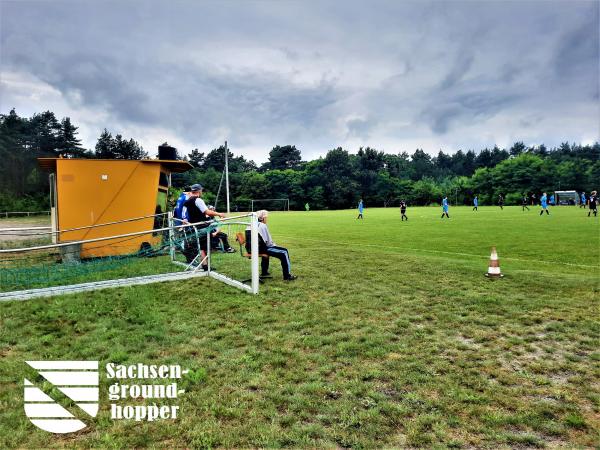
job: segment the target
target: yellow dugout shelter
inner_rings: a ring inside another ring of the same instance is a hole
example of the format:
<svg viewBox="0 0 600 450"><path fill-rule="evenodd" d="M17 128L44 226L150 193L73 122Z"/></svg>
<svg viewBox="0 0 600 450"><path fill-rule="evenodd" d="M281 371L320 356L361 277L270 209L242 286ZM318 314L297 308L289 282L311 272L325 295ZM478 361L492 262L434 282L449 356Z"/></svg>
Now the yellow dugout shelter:
<svg viewBox="0 0 600 450"><path fill-rule="evenodd" d="M166 215L151 216L167 212L168 192L172 173L181 173L193 168L188 162L176 160L115 160L93 159L38 158L38 163L43 170L50 172L51 219L57 242L66 242L113 236L155 229L167 226ZM138 251L147 243L153 246L162 240L162 233L149 233L144 235L82 244L80 258L98 257L131 254ZM93 226L141 217L145 219L100 226ZM90 227L78 230L63 232L59 231L83 227Z"/></svg>

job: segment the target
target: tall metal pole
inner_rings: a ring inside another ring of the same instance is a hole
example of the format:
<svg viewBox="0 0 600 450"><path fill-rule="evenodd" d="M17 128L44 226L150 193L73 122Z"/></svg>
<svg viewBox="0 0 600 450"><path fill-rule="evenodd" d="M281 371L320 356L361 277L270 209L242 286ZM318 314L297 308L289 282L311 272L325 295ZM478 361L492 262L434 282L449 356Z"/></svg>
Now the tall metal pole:
<svg viewBox="0 0 600 450"><path fill-rule="evenodd" d="M226 190L226 196L227 212L229 215L230 211L230 206L229 187L229 183L228 162L228 152L227 141L225 141L225 168Z"/></svg>

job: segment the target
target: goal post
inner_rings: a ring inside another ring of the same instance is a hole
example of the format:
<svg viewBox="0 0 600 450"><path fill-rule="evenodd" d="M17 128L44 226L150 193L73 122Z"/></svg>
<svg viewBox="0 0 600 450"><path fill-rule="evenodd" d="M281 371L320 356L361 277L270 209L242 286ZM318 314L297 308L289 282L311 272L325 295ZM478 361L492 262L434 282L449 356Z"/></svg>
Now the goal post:
<svg viewBox="0 0 600 450"><path fill-rule="evenodd" d="M49 237L30 246L0 249L0 301L22 300L126 286L172 281L179 282L198 277L212 278L249 293L259 294L258 218L254 212L217 220L192 224L181 224L170 215L168 227L149 229L116 235L52 244ZM119 246L130 246L131 239L144 237L144 242L139 250L125 254L119 250ZM247 249L245 245L246 235L252 245ZM84 245L88 246L86 252L81 251ZM109 249L112 256L106 256Z"/></svg>
<svg viewBox="0 0 600 450"><path fill-rule="evenodd" d="M274 198L270 199L250 199L250 211L254 212L261 209L267 209L273 211L290 211L289 202L289 198Z"/></svg>
<svg viewBox="0 0 600 450"><path fill-rule="evenodd" d="M259 290L258 237L258 219L256 213L249 213L211 221L209 226L203 228L193 225L180 228L177 232L181 238L171 240L171 246L170 253L173 263L183 267L185 271L195 273L205 271L205 275L250 293L257 294ZM247 252L245 244L247 231L249 231L251 246L251 251ZM189 254L186 255L186 246L191 247L195 256L192 262ZM206 249L204 258L202 252L202 248ZM202 239L205 245L200 245Z"/></svg>
<svg viewBox="0 0 600 450"><path fill-rule="evenodd" d="M216 223L217 228L207 234L207 254L208 276L229 285L253 294L258 294L260 280L259 276L258 219L255 213L246 215L222 219ZM250 237L250 254L246 250L245 241L248 228ZM234 251L230 253L223 243L224 238Z"/></svg>

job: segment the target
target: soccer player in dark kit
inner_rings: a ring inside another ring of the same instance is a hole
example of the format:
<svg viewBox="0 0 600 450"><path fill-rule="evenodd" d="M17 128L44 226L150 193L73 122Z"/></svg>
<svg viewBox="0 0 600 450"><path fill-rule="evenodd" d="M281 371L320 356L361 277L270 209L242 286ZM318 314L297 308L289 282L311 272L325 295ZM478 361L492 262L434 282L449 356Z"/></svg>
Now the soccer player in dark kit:
<svg viewBox="0 0 600 450"><path fill-rule="evenodd" d="M406 219L408 222L408 218L406 215L406 210L407 206L405 201L401 199L400 203L401 217L401 221L403 221Z"/></svg>
<svg viewBox="0 0 600 450"><path fill-rule="evenodd" d="M594 216L597 216L597 204L598 200L597 193L596 191L592 191L588 200L589 209L588 214L588 218L593 213Z"/></svg>
<svg viewBox="0 0 600 450"><path fill-rule="evenodd" d="M526 208L528 211L530 210L528 206L528 198L526 194L524 194L522 198L522 210L523 212Z"/></svg>

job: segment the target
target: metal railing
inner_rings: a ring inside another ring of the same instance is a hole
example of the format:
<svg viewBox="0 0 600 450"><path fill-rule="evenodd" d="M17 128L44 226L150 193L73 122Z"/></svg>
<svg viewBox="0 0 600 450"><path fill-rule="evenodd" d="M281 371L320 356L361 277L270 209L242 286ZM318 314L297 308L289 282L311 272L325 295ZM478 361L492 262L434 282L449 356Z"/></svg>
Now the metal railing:
<svg viewBox="0 0 600 450"><path fill-rule="evenodd" d="M98 242L120 238L139 236L172 230L176 230L194 227L201 225L212 225L222 223L221 221L210 220L208 221L204 221L168 227L164 227L150 230L120 234L89 239L75 240L67 242L29 247L9 249L0 249L0 254L13 253L21 253L36 250L43 250L62 247L77 244L82 244ZM223 222L227 221L229 223L239 223L237 222L232 222L233 219L237 219L245 217L254 217L252 213L242 215L234 216L224 219Z"/></svg>
<svg viewBox="0 0 600 450"><path fill-rule="evenodd" d="M49 210L47 211L8 211L0 212L0 218L3 217L5 218L21 216L25 216L30 217L28 216L45 215L50 215L50 211Z"/></svg>
<svg viewBox="0 0 600 450"><path fill-rule="evenodd" d="M6 228L0 228L0 236L4 233L14 234L16 232L21 232L29 235L36 234L41 235L66 233L75 231L95 228L130 222L167 215L169 213L161 213L133 218L124 219L117 221L103 223L79 227L59 230L52 230L51 227L28 227ZM42 231L44 230L50 230L52 231Z"/></svg>

